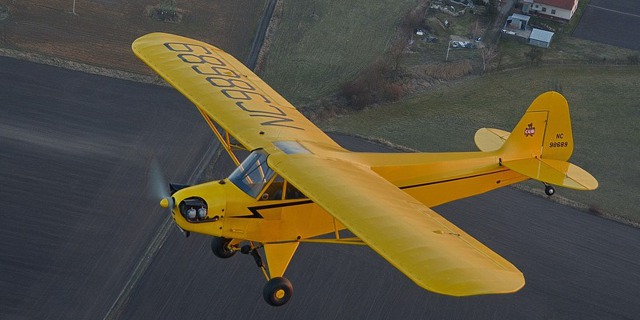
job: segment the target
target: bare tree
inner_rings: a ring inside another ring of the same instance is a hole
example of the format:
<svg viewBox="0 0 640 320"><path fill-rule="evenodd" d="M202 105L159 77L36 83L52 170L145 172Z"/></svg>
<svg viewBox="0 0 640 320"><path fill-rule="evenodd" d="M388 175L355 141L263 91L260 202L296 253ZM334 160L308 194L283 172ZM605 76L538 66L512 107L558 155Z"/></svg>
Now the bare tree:
<svg viewBox="0 0 640 320"><path fill-rule="evenodd" d="M406 46L405 41L401 39L392 45L387 52L388 57L392 72L397 73L400 67Z"/></svg>
<svg viewBox="0 0 640 320"><path fill-rule="evenodd" d="M483 66L483 72L487 71L488 66L490 66L495 60L499 55L499 52L496 46L485 46L481 48L480 47L479 51L482 58Z"/></svg>

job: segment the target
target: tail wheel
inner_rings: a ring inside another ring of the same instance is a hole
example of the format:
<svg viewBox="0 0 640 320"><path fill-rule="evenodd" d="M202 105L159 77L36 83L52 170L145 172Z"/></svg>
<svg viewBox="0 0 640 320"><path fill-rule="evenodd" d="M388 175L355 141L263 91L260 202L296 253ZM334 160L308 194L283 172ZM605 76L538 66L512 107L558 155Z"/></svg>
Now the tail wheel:
<svg viewBox="0 0 640 320"><path fill-rule="evenodd" d="M237 251L230 249L230 242L233 240L221 237L213 237L211 241L211 249L216 257L224 259L232 257Z"/></svg>
<svg viewBox="0 0 640 320"><path fill-rule="evenodd" d="M283 277L277 277L273 278L266 283L263 290L263 296L265 300L269 305L274 306L281 306L288 302L292 295L293 289L290 281Z"/></svg>
<svg viewBox="0 0 640 320"><path fill-rule="evenodd" d="M550 185L546 185L545 188L545 194L549 196L553 196L551 195L555 194L555 189L554 187Z"/></svg>

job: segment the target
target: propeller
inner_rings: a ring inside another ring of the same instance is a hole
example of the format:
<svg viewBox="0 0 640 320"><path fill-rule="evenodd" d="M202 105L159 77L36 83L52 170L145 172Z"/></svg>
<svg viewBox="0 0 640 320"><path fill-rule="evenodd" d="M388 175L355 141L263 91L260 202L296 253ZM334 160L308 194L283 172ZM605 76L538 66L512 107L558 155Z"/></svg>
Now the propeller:
<svg viewBox="0 0 640 320"><path fill-rule="evenodd" d="M164 174L155 158L152 158L149 164L147 172L148 174L148 192L150 197L154 200L161 199L159 203L161 207L169 209L170 214L175 206L175 201L171 194L183 186L177 186L168 184ZM181 232L188 238L191 232L184 230L178 226Z"/></svg>
<svg viewBox="0 0 640 320"><path fill-rule="evenodd" d="M149 165L148 176L148 180L149 196L155 200L160 199L160 206L164 208L173 208L175 205L174 201L170 194L169 185L166 180L165 176L162 171L158 163L155 158L151 160Z"/></svg>

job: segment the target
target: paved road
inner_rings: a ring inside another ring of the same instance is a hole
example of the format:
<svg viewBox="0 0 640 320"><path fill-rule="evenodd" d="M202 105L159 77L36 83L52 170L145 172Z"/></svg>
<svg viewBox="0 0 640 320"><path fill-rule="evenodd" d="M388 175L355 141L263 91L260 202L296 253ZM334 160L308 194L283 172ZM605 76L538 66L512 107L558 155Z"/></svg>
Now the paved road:
<svg viewBox="0 0 640 320"><path fill-rule="evenodd" d="M0 319L99 319L108 316L125 319L249 319L322 319L341 318L364 319L637 319L640 312L640 230L585 214L510 188L434 208L519 267L524 273L528 284L518 294L464 298L443 297L420 289L369 249L358 247L303 244L286 274L294 284L294 296L286 307L269 308L260 297L264 279L249 257L239 255L227 260L217 260L210 252L208 238L195 235L186 240L176 228L168 229L166 242L155 242L166 218L153 201L144 196L149 159L155 154L172 181L188 181L204 155L209 154L213 138L191 104L169 89L90 75L0 58L0 182L0 197L3 201L0 218ZM381 150L386 148L339 136L334 137L351 150ZM207 178L222 177L231 169L229 161L220 161L206 172ZM146 257L149 247L159 251Z"/></svg>
<svg viewBox="0 0 640 320"><path fill-rule="evenodd" d="M256 34L253 40L251 49L247 58L244 63L249 69L254 70L256 66L259 54L263 46L269 24L271 20L278 0L267 0L267 1L263 15L262 15L257 29Z"/></svg>

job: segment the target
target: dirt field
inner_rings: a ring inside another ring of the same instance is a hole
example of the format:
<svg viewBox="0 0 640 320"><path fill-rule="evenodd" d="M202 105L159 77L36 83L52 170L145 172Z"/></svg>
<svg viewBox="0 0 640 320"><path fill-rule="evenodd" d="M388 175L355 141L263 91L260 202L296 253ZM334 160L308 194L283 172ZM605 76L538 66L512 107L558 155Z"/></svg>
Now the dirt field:
<svg viewBox="0 0 640 320"><path fill-rule="evenodd" d="M640 50L640 22L640 2L636 0L619 0L613 1L595 0L591 0L580 21L580 23L574 32L573 36L584 39L626 48L636 50Z"/></svg>
<svg viewBox="0 0 640 320"><path fill-rule="evenodd" d="M177 1L176 10L182 17L182 21L178 23L162 22L149 17L150 10L160 5L161 0L145 1L139 0L125 1L121 0L81 1L76 2L76 15L71 13L73 1L51 0L46 2L33 0L0 0L0 7L4 6L8 12L8 17L0 22L0 47L54 56L99 66L146 74L151 74L150 70L136 59L131 51L130 44L136 38L146 33L157 31L174 33L199 39L220 47L242 60L247 56L261 15L265 4L264 0L207 1L205 0Z"/></svg>

